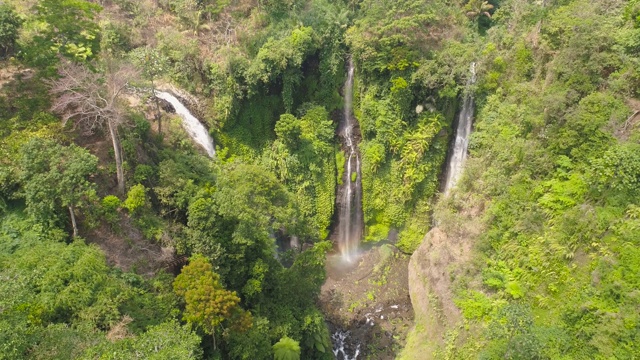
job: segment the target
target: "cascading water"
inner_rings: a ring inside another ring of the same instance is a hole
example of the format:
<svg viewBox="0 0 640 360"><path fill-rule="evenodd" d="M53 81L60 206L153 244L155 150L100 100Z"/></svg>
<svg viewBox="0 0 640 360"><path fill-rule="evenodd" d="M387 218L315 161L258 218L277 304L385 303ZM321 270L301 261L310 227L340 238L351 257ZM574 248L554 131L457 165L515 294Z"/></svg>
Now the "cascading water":
<svg viewBox="0 0 640 360"><path fill-rule="evenodd" d="M360 353L360 344L355 345L355 347L349 342L350 332L348 331L337 331L332 334L331 338L334 344L333 351L334 355L337 360L356 360ZM354 354L351 356L348 354Z"/></svg>
<svg viewBox="0 0 640 360"><path fill-rule="evenodd" d="M160 91L156 91L155 96L168 102L172 105L176 112L183 120L182 125L192 139L198 144L204 148L210 157L214 157L216 153L213 140L207 130L197 118L193 116L187 108L173 95L167 92Z"/></svg>
<svg viewBox="0 0 640 360"><path fill-rule="evenodd" d="M361 168L361 162L357 144L359 133L359 128L352 114L352 107L354 72L353 62L349 58L347 77L344 87L344 113L340 130L340 134L346 154L345 169L342 187L339 192L339 203L338 234L338 244L343 260L351 262L356 255L363 230L362 195Z"/></svg>
<svg viewBox="0 0 640 360"><path fill-rule="evenodd" d="M462 108L459 114L457 127L455 135L455 141L449 161L446 174L445 189L445 195L455 186L460 177L467 157L467 153L473 118L474 108L474 101L471 92L467 91L465 95ZM467 90L471 85L475 84L476 78L476 65L475 62L470 65L470 77L467 82Z"/></svg>

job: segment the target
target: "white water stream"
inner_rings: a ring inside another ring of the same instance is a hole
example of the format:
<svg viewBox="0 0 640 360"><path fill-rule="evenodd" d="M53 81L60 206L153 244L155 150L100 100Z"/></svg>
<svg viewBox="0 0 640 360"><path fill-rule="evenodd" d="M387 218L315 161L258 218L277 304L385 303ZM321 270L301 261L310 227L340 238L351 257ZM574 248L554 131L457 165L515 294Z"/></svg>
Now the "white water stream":
<svg viewBox="0 0 640 360"><path fill-rule="evenodd" d="M351 262L357 253L363 230L362 199L361 162L357 144L357 133L355 130L357 124L352 114L353 85L354 77L354 66L352 60L349 58L348 65L347 79L344 86L344 97L345 103L344 108L343 121L340 135L343 139L343 143L346 148L346 156L345 173L341 193L339 212L338 235L338 243L343 260Z"/></svg>
<svg viewBox="0 0 640 360"><path fill-rule="evenodd" d="M188 134L198 145L202 146L210 157L214 157L216 153L215 151L214 142L207 130L197 118L193 116L189 110L173 95L167 92L160 91L156 91L155 94L159 99L162 99L168 102L172 105L176 112L183 120L182 125Z"/></svg>
<svg viewBox="0 0 640 360"><path fill-rule="evenodd" d="M351 344L349 343L350 333L349 331L338 331L333 333L331 337L334 345L333 350L334 355L337 360L356 360L360 353L360 344L356 344L355 349L349 349ZM353 356L348 354L353 351Z"/></svg>
<svg viewBox="0 0 640 360"><path fill-rule="evenodd" d="M469 140L469 136L471 133L474 109L474 100L471 92L467 91L465 95L462 108L459 114L457 127L455 135L455 142L453 146L453 151L449 160L446 176L445 189L445 195L454 187L462 174L463 168L467 155ZM476 65L475 62L470 65L470 77L467 82L467 90L471 85L475 84L476 78Z"/></svg>

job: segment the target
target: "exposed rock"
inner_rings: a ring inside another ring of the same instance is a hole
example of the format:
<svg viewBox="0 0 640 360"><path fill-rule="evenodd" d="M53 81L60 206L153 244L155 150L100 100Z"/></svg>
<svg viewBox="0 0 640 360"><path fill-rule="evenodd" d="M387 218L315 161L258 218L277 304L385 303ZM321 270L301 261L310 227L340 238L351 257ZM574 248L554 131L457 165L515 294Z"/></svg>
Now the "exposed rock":
<svg viewBox="0 0 640 360"><path fill-rule="evenodd" d="M177 97L189 110L194 116L200 119L204 119L206 111L203 103L199 101L197 97L171 84L167 83L162 83L157 86L156 90L170 93ZM208 127L208 124L205 125Z"/></svg>
<svg viewBox="0 0 640 360"><path fill-rule="evenodd" d="M451 329L462 319L460 311L454 303L454 295L452 291L452 276L456 269L461 269L470 258L471 248L469 238L461 235L450 235L446 233L437 226L427 233L422 243L411 257L409 264L409 290L412 304L415 314L415 325L400 359L415 359L419 353L421 359L433 359L434 350L443 345L447 331Z"/></svg>

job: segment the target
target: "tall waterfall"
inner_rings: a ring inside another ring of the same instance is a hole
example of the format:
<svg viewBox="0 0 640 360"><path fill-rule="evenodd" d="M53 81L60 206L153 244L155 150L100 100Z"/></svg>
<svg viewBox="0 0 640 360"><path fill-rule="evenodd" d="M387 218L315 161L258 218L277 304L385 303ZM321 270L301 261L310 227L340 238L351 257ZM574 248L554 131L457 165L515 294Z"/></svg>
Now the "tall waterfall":
<svg viewBox="0 0 640 360"><path fill-rule="evenodd" d="M344 260L351 261L356 254L363 231L362 195L361 162L357 144L359 133L358 125L353 116L352 109L354 70L353 62L349 58L347 77L344 87L344 112L340 130L340 135L346 155L343 183L339 192L338 244Z"/></svg>
<svg viewBox="0 0 640 360"><path fill-rule="evenodd" d="M467 157L467 153L473 118L474 108L474 101L471 92L467 91L464 97L463 106L459 114L457 127L455 135L455 142L449 160L445 185L445 195L456 185L462 173L463 167ZM470 77L467 82L467 90L471 85L475 84L476 78L476 65L474 61L470 67Z"/></svg>
<svg viewBox="0 0 640 360"><path fill-rule="evenodd" d="M216 153L215 151L214 142L207 130L197 118L193 116L187 108L173 95L167 92L160 91L156 91L155 94L157 98L162 99L168 102L172 105L176 112L183 120L182 125L192 139L198 144L204 148L210 157L214 157Z"/></svg>

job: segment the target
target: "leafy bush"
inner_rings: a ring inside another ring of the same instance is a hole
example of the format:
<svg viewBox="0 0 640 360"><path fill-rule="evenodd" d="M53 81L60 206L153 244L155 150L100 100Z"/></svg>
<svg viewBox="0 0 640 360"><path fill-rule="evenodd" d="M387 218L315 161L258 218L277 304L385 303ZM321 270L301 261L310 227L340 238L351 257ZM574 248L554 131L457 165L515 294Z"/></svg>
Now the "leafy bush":
<svg viewBox="0 0 640 360"><path fill-rule="evenodd" d="M126 199L123 203L122 206L128 210L131 214L135 214L146 208L148 206L148 202L146 192L147 190L144 185L138 184L132 187L129 191Z"/></svg>
<svg viewBox="0 0 640 360"><path fill-rule="evenodd" d="M13 8L6 4L0 4L0 59L8 55L14 51L19 30L23 22L21 18L16 14Z"/></svg>
<svg viewBox="0 0 640 360"><path fill-rule="evenodd" d="M119 219L118 208L120 207L121 203L120 199L113 195L108 195L102 199L101 204L102 214L107 222L112 226L116 224Z"/></svg>

